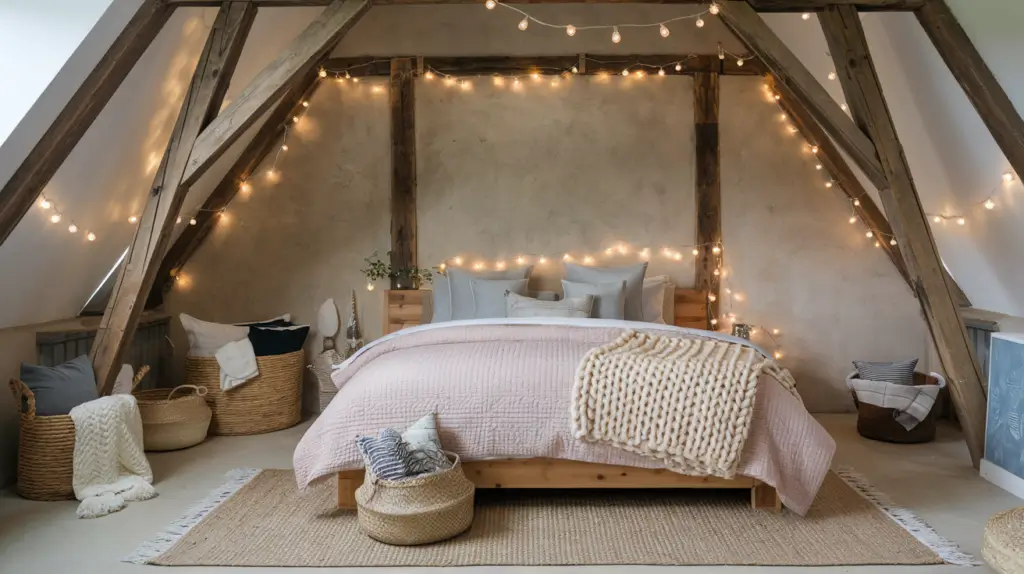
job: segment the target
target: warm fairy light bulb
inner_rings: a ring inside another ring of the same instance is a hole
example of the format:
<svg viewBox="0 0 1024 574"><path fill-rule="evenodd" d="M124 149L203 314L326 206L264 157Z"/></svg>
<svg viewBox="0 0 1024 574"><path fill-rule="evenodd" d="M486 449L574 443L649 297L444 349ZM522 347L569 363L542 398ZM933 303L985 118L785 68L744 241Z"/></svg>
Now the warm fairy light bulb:
<svg viewBox="0 0 1024 574"><path fill-rule="evenodd" d="M137 222L138 221L138 217L134 215L133 215L128 218L128 222L133 224Z"/></svg>
<svg viewBox="0 0 1024 574"><path fill-rule="evenodd" d="M739 68L740 67L744 66L745 61L741 58L738 58L736 64Z"/></svg>
<svg viewBox="0 0 1024 574"><path fill-rule="evenodd" d="M792 134L796 134L798 132L798 128L797 128L794 126L790 126L786 129Z"/></svg>
<svg viewBox="0 0 1024 574"><path fill-rule="evenodd" d="M327 76L327 72L324 68L320 68L318 74L320 78L324 78Z"/></svg>
<svg viewBox="0 0 1024 574"><path fill-rule="evenodd" d="M584 257L583 262L586 265L590 265L594 263L594 257L588 255Z"/></svg>
<svg viewBox="0 0 1024 574"><path fill-rule="evenodd" d="M428 80L430 80L434 78L434 74L433 72L429 70L424 73L424 78Z"/></svg>
<svg viewBox="0 0 1024 574"><path fill-rule="evenodd" d="M681 253L677 252L675 252L674 254L673 252L672 258L677 261L683 260L682 259L683 257Z"/></svg>
<svg viewBox="0 0 1024 574"><path fill-rule="evenodd" d="M40 207L45 210L50 208L51 206L52 208L52 202L50 202L47 198L43 197L40 202Z"/></svg>
<svg viewBox="0 0 1024 574"><path fill-rule="evenodd" d="M867 238L871 238L874 236L873 232L869 230L869 231L866 232L865 235Z"/></svg>
<svg viewBox="0 0 1024 574"><path fill-rule="evenodd" d="M781 351L775 351L773 355L776 360L779 360L783 358L783 355Z"/></svg>
<svg viewBox="0 0 1024 574"><path fill-rule="evenodd" d="M938 223L940 223L942 220L941 216L937 215L933 217L933 222Z"/></svg>
<svg viewBox="0 0 1024 574"><path fill-rule="evenodd" d="M518 256L517 256L515 260L518 265L522 265L525 264L526 260L525 256L520 255Z"/></svg>
<svg viewBox="0 0 1024 574"><path fill-rule="evenodd" d="M616 44L620 42L621 40L621 35L617 27L613 26L613 32L611 36L611 41Z"/></svg>
<svg viewBox="0 0 1024 574"><path fill-rule="evenodd" d="M96 240L96 236L93 232L89 232L86 236L87 240L91 242Z"/></svg>
<svg viewBox="0 0 1024 574"><path fill-rule="evenodd" d="M529 25L529 17L524 17L520 22L518 25L518 29L522 31L528 30L527 29Z"/></svg>
<svg viewBox="0 0 1024 574"><path fill-rule="evenodd" d="M270 182L274 183L278 181L280 176L280 172L274 168L269 168L265 173L266 180Z"/></svg>
<svg viewBox="0 0 1024 574"><path fill-rule="evenodd" d="M496 7L497 3L495 0L487 0L485 3L485 7L489 10L493 10Z"/></svg>
<svg viewBox="0 0 1024 574"><path fill-rule="evenodd" d="M375 286L372 282L368 282L366 286L367 291L374 291L375 287Z"/></svg>
<svg viewBox="0 0 1024 574"><path fill-rule="evenodd" d="M519 79L517 78L515 78L513 82L513 88L519 88L521 84Z"/></svg>
<svg viewBox="0 0 1024 574"><path fill-rule="evenodd" d="M446 76L444 79L444 84L448 86L454 85L456 80L455 79L455 78L450 76Z"/></svg>
<svg viewBox="0 0 1024 574"><path fill-rule="evenodd" d="M535 72L531 74L532 79L535 81L539 81L540 79L540 74L536 72Z"/></svg>
<svg viewBox="0 0 1024 574"><path fill-rule="evenodd" d="M578 70L579 71L577 66L572 66L571 70L570 70L572 74L578 74Z"/></svg>
<svg viewBox="0 0 1024 574"><path fill-rule="evenodd" d="M605 254L608 255L612 255L613 251L613 248L610 247L605 249Z"/></svg>
<svg viewBox="0 0 1024 574"><path fill-rule="evenodd" d="M457 266L461 266L463 262L463 258L461 256L457 256L452 259L453 263Z"/></svg>
<svg viewBox="0 0 1024 574"><path fill-rule="evenodd" d="M821 170L823 169L823 165L819 163L815 165L815 169L820 171Z"/></svg>
<svg viewBox="0 0 1024 574"><path fill-rule="evenodd" d="M572 258L570 254L566 253L565 255L564 253L563 260L566 261L572 261Z"/></svg>
<svg viewBox="0 0 1024 574"><path fill-rule="evenodd" d="M854 199L853 204L855 206L860 206L861 204L860 200L858 199Z"/></svg>
<svg viewBox="0 0 1024 574"><path fill-rule="evenodd" d="M737 293L733 295L734 300L741 302L744 300L744 296L742 294L738 293Z"/></svg>
<svg viewBox="0 0 1024 574"><path fill-rule="evenodd" d="M473 269L477 270L481 270L485 267L484 263L480 262L476 262L473 266Z"/></svg>
<svg viewBox="0 0 1024 574"><path fill-rule="evenodd" d="M472 85L469 81L464 80L460 82L460 86L462 90L467 90L471 89Z"/></svg>
<svg viewBox="0 0 1024 574"><path fill-rule="evenodd" d="M781 99L781 95L777 93L776 92L773 96L773 98L775 101L779 101Z"/></svg>
<svg viewBox="0 0 1024 574"><path fill-rule="evenodd" d="M876 248L880 248L881 246L880 242L875 240L874 245Z"/></svg>
<svg viewBox="0 0 1024 574"><path fill-rule="evenodd" d="M713 275L718 276L722 275L721 274L721 270L720 269L716 269L713 271Z"/></svg>
<svg viewBox="0 0 1024 574"><path fill-rule="evenodd" d="M841 108L844 112L849 110L848 104L846 104L845 102L841 104Z"/></svg>
<svg viewBox="0 0 1024 574"><path fill-rule="evenodd" d="M703 28L705 24L704 20L698 16L695 21L695 25L699 28Z"/></svg>
<svg viewBox="0 0 1024 574"><path fill-rule="evenodd" d="M801 15L801 17L804 21L811 19L811 13L806 12Z"/></svg>
<svg viewBox="0 0 1024 574"><path fill-rule="evenodd" d="M538 263L542 265L546 264L547 262L547 258L543 256L542 256L538 258Z"/></svg>
<svg viewBox="0 0 1024 574"><path fill-rule="evenodd" d="M190 226L195 226L197 223L197 221L195 217L191 217L193 218L190 218L189 223Z"/></svg>
<svg viewBox="0 0 1024 574"><path fill-rule="evenodd" d="M682 70L682 67L681 63L676 63L674 67L675 71L679 72L680 71Z"/></svg>
<svg viewBox="0 0 1024 574"><path fill-rule="evenodd" d="M639 253L640 257L644 259L649 259L650 255L650 249L645 247Z"/></svg>
<svg viewBox="0 0 1024 574"><path fill-rule="evenodd" d="M443 262L439 264L438 269L442 272L444 272L445 271L447 267L446 263Z"/></svg>
<svg viewBox="0 0 1024 574"><path fill-rule="evenodd" d="M892 246L896 246L897 244L897 240L894 238L890 240L889 243Z"/></svg>
<svg viewBox="0 0 1024 574"><path fill-rule="evenodd" d="M289 146L286 144L282 144L280 149L282 150L280 151L287 151L289 150Z"/></svg>
<svg viewBox="0 0 1024 574"><path fill-rule="evenodd" d="M850 224L855 224L857 220L858 219L854 216L851 216L848 221L849 221Z"/></svg>
<svg viewBox="0 0 1024 574"><path fill-rule="evenodd" d="M303 106L301 107L308 108L309 106L309 102L307 101L303 101L301 105Z"/></svg>
<svg viewBox="0 0 1024 574"><path fill-rule="evenodd" d="M497 261L495 265L495 269L500 270L504 270L506 267L506 262L504 261Z"/></svg>
<svg viewBox="0 0 1024 574"><path fill-rule="evenodd" d="M1002 177L1004 182L1006 183L1010 183L1014 181L1015 180L1015 176L1013 172L1009 171L1008 171L1004 173L1003 173Z"/></svg>
<svg viewBox="0 0 1024 574"><path fill-rule="evenodd" d="M252 190L252 185L247 181L243 181L238 190L244 194L249 194Z"/></svg>
<svg viewBox="0 0 1024 574"><path fill-rule="evenodd" d="M635 76L638 78L642 78L647 74L643 71L645 70L640 69L635 72Z"/></svg>
<svg viewBox="0 0 1024 574"><path fill-rule="evenodd" d="M358 83L360 82L360 78L356 77L354 78L352 78L353 83ZM297 119L296 121L298 121Z"/></svg>
<svg viewBox="0 0 1024 574"><path fill-rule="evenodd" d="M819 147L816 145L815 145L810 148L810 149L813 154L817 154L819 151Z"/></svg>
<svg viewBox="0 0 1024 574"><path fill-rule="evenodd" d="M292 118L292 122L294 123L298 123L300 118L297 116L293 116Z"/></svg>
<svg viewBox="0 0 1024 574"><path fill-rule="evenodd" d="M576 30L575 26L571 25L566 25L565 30L566 34L571 37L575 35L577 30Z"/></svg>
<svg viewBox="0 0 1024 574"><path fill-rule="evenodd" d="M176 219L176 224L180 224L182 221L182 217L178 216Z"/></svg>
<svg viewBox="0 0 1024 574"><path fill-rule="evenodd" d="M712 253L718 255L716 254L720 254L722 250L721 250L720 246L717 246L717 245L712 248Z"/></svg>
<svg viewBox="0 0 1024 574"><path fill-rule="evenodd" d="M696 248L695 247L692 251L692 255L696 256L699 255L699 250Z"/></svg>
<svg viewBox="0 0 1024 574"><path fill-rule="evenodd" d="M837 75L836 72L833 71L828 74L828 79L833 81L837 79Z"/></svg>
<svg viewBox="0 0 1024 574"><path fill-rule="evenodd" d="M708 10L710 14L715 15L719 14L720 9L718 5L714 2L712 2Z"/></svg>
<svg viewBox="0 0 1024 574"><path fill-rule="evenodd" d="M661 37L665 38L669 37L670 33L670 31L668 27L663 24L661 24L659 28L659 32Z"/></svg>
<svg viewBox="0 0 1024 574"><path fill-rule="evenodd" d="M708 296L708 300L712 302L716 301L717 300L717 296L714 294L709 294Z"/></svg>
<svg viewBox="0 0 1024 574"><path fill-rule="evenodd" d="M77 233L78 229L77 224L76 226L73 222L68 226L68 231L73 234Z"/></svg>
<svg viewBox="0 0 1024 574"><path fill-rule="evenodd" d="M57 223L61 221L62 217L59 213L55 213L50 216L50 221L53 223Z"/></svg>
<svg viewBox="0 0 1024 574"><path fill-rule="evenodd" d="M965 218L961 217L960 217L958 218L957 219L957 224L961 226L963 226L967 223L966 222Z"/></svg>
<svg viewBox="0 0 1024 574"><path fill-rule="evenodd" d="M826 188L830 188L833 187L833 183L832 181L828 181L824 183Z"/></svg>
<svg viewBox="0 0 1024 574"><path fill-rule="evenodd" d="M495 86L503 86L504 84L504 78L500 76L496 76L493 78L493 82Z"/></svg>
<svg viewBox="0 0 1024 574"><path fill-rule="evenodd" d="M629 249L626 245L620 243L617 248L618 253L624 255L628 253Z"/></svg>
<svg viewBox="0 0 1024 574"><path fill-rule="evenodd" d="M991 199L989 199L984 202L984 207L987 209L991 210L995 208L995 202Z"/></svg>
<svg viewBox="0 0 1024 574"><path fill-rule="evenodd" d="M346 70L345 72L345 76L343 76L347 79L351 78L350 72Z"/></svg>
<svg viewBox="0 0 1024 574"><path fill-rule="evenodd" d="M627 68L622 71L622 75L624 76L628 76L629 74L629 69Z"/></svg>

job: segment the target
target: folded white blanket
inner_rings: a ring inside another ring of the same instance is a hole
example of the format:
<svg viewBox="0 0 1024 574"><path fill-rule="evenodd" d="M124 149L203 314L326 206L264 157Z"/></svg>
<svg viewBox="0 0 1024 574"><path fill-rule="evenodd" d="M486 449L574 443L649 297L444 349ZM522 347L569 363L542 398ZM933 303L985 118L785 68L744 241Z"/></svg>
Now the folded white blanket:
<svg viewBox="0 0 1024 574"><path fill-rule="evenodd" d="M855 393L858 401L884 408L894 409L898 411L894 419L907 430L911 430L927 416L933 407L939 393L946 385L944 378L935 372L930 374L938 380L938 385L900 385L887 382L866 380L857 378L858 372L852 372L846 379L848 387Z"/></svg>
<svg viewBox="0 0 1024 574"><path fill-rule="evenodd" d="M258 367L253 347L249 339L245 338L224 345L215 352L215 357L220 367L220 387L222 391L227 391L236 387L259 375Z"/></svg>
<svg viewBox="0 0 1024 574"><path fill-rule="evenodd" d="M73 486L76 498L82 502L76 513L81 518L94 518L121 510L127 502L145 500L157 496L152 484L152 471L143 450L142 422L135 398L131 395L112 395L87 402L72 409L69 413L75 426L75 443L73 459Z"/></svg>

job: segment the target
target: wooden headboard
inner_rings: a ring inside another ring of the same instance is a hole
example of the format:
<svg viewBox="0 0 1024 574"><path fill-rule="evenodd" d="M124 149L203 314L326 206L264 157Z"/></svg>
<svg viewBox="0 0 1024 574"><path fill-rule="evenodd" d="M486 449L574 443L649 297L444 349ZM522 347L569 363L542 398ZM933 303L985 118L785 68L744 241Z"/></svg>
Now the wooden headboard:
<svg viewBox="0 0 1024 574"><path fill-rule="evenodd" d="M406 328L422 324L425 316L430 317L431 290L409 290L405 291L389 290L384 292L383 326L385 335ZM707 311L708 305L707 292L699 290L675 288L674 325L689 328L709 330Z"/></svg>

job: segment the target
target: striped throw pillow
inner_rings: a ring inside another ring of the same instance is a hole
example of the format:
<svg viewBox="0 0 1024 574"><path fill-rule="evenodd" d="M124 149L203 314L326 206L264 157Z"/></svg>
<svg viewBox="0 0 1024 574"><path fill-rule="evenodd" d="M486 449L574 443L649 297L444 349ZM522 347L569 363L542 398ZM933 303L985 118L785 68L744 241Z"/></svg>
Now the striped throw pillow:
<svg viewBox="0 0 1024 574"><path fill-rule="evenodd" d="M412 461L408 445L396 430L388 428L381 431L379 437L372 437L361 436L356 439L357 446L364 459L364 462L378 478L388 480L400 480L417 473L412 470Z"/></svg>
<svg viewBox="0 0 1024 574"><path fill-rule="evenodd" d="M852 361L860 379L912 386L914 382L913 377L918 359L896 362L880 362Z"/></svg>

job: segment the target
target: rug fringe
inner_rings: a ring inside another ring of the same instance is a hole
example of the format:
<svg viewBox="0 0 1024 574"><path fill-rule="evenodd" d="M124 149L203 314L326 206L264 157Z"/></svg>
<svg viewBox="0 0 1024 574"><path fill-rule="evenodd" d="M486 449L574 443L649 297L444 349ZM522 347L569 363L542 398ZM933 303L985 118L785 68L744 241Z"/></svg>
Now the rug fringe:
<svg viewBox="0 0 1024 574"><path fill-rule="evenodd" d="M138 564L148 564L172 548L189 530L195 526L219 505L225 501L260 473L262 469L246 468L239 468L228 472L225 476L225 482L211 491L208 495L193 506L187 509L185 513L154 538L144 542L131 554L122 558L122 562Z"/></svg>
<svg viewBox="0 0 1024 574"><path fill-rule="evenodd" d="M908 508L898 506L887 496L871 484L866 477L849 467L840 466L832 469L846 484L872 503L881 511L911 534L920 542L937 554L943 561L949 564L963 566L979 566L983 564L970 554L962 551L956 543L939 535L936 531Z"/></svg>

